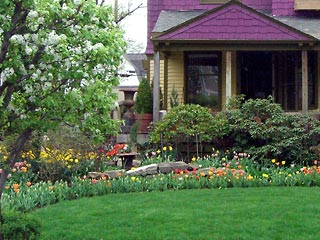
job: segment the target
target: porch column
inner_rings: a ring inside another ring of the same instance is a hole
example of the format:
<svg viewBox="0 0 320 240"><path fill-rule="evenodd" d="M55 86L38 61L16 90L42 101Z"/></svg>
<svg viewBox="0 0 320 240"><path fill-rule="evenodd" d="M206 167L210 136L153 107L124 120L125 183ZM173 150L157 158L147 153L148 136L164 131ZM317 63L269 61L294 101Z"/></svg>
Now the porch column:
<svg viewBox="0 0 320 240"><path fill-rule="evenodd" d="M308 111L308 55L306 50L303 50L302 53L302 112L305 113Z"/></svg>
<svg viewBox="0 0 320 240"><path fill-rule="evenodd" d="M159 121L160 100L160 55L159 51L156 51L154 54L154 70L153 89L153 121L155 122Z"/></svg>
<svg viewBox="0 0 320 240"><path fill-rule="evenodd" d="M227 51L226 54L226 90L225 94L226 98L225 97L226 104L227 106L229 98L231 97L232 91L232 56L231 51Z"/></svg>

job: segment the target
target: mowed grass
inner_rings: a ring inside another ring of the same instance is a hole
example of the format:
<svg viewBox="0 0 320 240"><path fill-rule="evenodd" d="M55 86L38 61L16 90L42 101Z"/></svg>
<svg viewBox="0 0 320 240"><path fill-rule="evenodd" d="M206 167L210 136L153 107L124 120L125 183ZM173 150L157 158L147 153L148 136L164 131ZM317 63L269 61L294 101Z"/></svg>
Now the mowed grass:
<svg viewBox="0 0 320 240"><path fill-rule="evenodd" d="M41 220L42 226L42 239L56 240L61 239L89 240L110 239L171 239L233 239L255 240L260 239L272 240L299 239L320 239L320 188L295 187L289 188L279 187L271 187L267 188L242 188L193 190L113 194L97 197L62 202L30 213Z"/></svg>

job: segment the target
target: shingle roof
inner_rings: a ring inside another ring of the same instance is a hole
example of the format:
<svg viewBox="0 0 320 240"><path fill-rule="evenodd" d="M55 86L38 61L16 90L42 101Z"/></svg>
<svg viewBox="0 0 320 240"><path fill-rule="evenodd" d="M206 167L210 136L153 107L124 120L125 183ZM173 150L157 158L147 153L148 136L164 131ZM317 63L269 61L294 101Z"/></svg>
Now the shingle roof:
<svg viewBox="0 0 320 240"><path fill-rule="evenodd" d="M161 33L169 30L202 14L208 10L195 10L193 11L161 11L161 12L153 30L153 32ZM259 12L278 21L286 25L309 35L315 38L320 40L320 18L311 18L296 16L272 16L268 14Z"/></svg>
<svg viewBox="0 0 320 240"><path fill-rule="evenodd" d="M289 16L285 17L281 16L282 17L272 16L275 19L289 26L294 28L311 36L320 40L320 18L310 18L294 16L295 17Z"/></svg>
<svg viewBox="0 0 320 240"><path fill-rule="evenodd" d="M191 11L161 11L161 12L153 30L153 32L157 32L159 33L164 32L183 23L196 17L200 15L205 12L207 11L205 10L195 10Z"/></svg>

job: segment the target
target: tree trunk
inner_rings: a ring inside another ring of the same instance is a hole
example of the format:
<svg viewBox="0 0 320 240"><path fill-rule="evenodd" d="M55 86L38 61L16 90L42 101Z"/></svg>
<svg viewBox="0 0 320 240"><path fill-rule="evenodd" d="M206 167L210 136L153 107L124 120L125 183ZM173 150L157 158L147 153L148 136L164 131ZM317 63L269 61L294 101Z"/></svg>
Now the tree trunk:
<svg viewBox="0 0 320 240"><path fill-rule="evenodd" d="M1 224L3 223L2 206L2 196L7 178L11 170L19 159L19 157L24 146L30 137L32 133L32 129L26 129L18 136L10 151L9 155L6 161L3 165L4 165L2 172L0 176L0 218ZM0 240L3 240L4 238L3 234L0 233Z"/></svg>

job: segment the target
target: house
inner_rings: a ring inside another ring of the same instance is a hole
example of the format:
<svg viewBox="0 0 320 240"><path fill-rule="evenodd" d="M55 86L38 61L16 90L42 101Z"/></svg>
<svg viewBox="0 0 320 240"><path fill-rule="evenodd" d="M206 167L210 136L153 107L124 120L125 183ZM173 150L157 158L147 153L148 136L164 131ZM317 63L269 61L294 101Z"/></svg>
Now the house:
<svg viewBox="0 0 320 240"><path fill-rule="evenodd" d="M148 17L147 68L148 78L154 83L154 121L158 121L160 91L163 95L163 108L169 110L170 93L174 88L178 93L179 101L183 103L197 103L218 110L224 109L229 97L243 93L247 98L264 98L272 94L276 102L280 103L285 111L294 112L305 112L319 110L320 102L320 0L243 0L239 1L215 0L148 0Z"/></svg>

